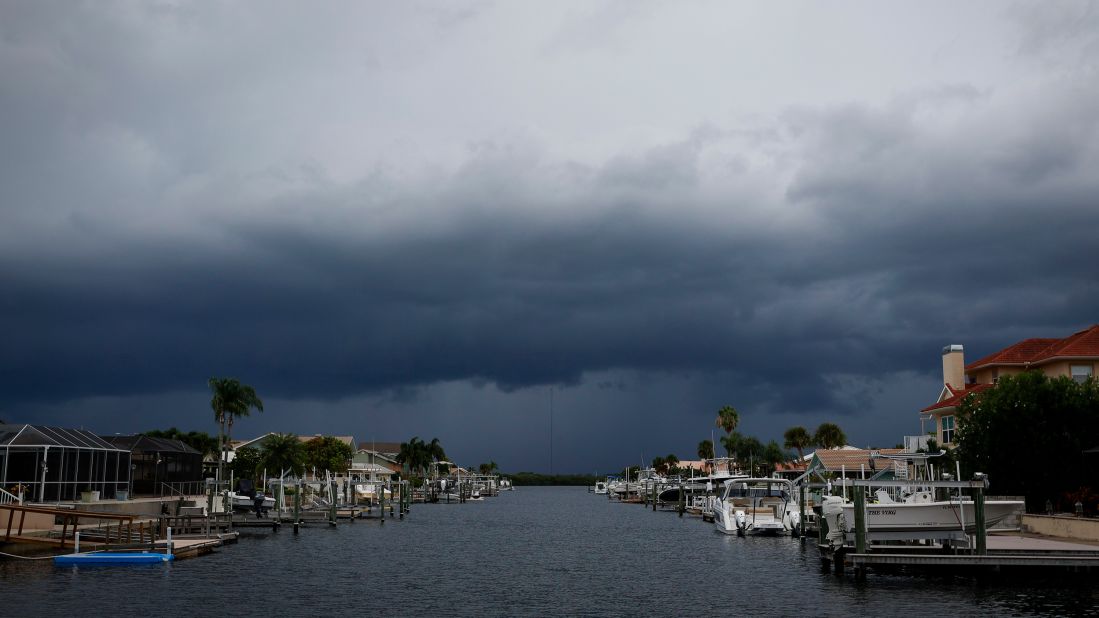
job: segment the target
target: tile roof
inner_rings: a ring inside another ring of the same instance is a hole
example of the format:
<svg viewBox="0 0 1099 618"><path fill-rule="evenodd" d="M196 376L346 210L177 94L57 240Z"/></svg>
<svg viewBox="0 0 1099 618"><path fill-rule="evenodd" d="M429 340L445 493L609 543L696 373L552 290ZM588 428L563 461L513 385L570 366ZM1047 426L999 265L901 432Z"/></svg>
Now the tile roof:
<svg viewBox="0 0 1099 618"><path fill-rule="evenodd" d="M970 394L980 392L994 385L992 384L984 383L986 384L972 384L963 389L955 389L947 383L946 387L952 395L945 399L922 409L921 412L928 412L936 410L955 407L960 404L965 397Z"/></svg>
<svg viewBox="0 0 1099 618"><path fill-rule="evenodd" d="M1010 364L1025 364L1030 362L1053 343L1061 340L1049 338L1030 338L1017 343L967 365L966 371L973 370L984 366Z"/></svg>
<svg viewBox="0 0 1099 618"><path fill-rule="evenodd" d="M966 372L987 366L998 365L1024 365L1044 362L1055 358L1076 357L1099 357L1099 323L1065 338L1038 338L1026 339L967 365Z"/></svg>
<svg viewBox="0 0 1099 618"><path fill-rule="evenodd" d="M904 449L891 448L887 449L875 449L874 451L861 449L818 449L814 454L821 464L824 470L831 471L839 471L844 469L849 473L860 470L860 465L867 471L877 468L883 468L889 464L876 462L872 465L870 461L880 459L874 454L886 455L903 453Z"/></svg>
<svg viewBox="0 0 1099 618"><path fill-rule="evenodd" d="M1033 362L1039 362L1058 357L1076 357L1099 356L1099 323L1087 329L1078 332L1051 345L1038 356Z"/></svg>
<svg viewBox="0 0 1099 618"><path fill-rule="evenodd" d="M297 438L303 443L311 441L315 439L326 437L331 437L345 444L354 449L354 438L351 436L325 436L321 434L316 434L312 435L298 435Z"/></svg>
<svg viewBox="0 0 1099 618"><path fill-rule="evenodd" d="M359 450L363 450L372 451L380 453L391 453L396 454L400 452L400 443L380 442L359 442L358 447Z"/></svg>

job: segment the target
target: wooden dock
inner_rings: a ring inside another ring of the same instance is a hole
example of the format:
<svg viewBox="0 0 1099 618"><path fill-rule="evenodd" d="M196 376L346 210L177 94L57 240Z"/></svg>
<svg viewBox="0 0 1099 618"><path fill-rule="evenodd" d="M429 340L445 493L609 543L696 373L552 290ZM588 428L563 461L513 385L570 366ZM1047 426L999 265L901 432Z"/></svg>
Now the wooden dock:
<svg viewBox="0 0 1099 618"><path fill-rule="evenodd" d="M960 573L998 572L1012 570L1088 573L1099 571L1099 546L1040 537L1005 534L987 536L985 554L970 553L972 549L947 549L933 545L870 545L867 552L857 552L850 545L834 548L826 544L819 544L822 568L840 573L849 568L858 576L863 576L868 568L885 569L906 568L919 570L928 568L939 571L946 569Z"/></svg>

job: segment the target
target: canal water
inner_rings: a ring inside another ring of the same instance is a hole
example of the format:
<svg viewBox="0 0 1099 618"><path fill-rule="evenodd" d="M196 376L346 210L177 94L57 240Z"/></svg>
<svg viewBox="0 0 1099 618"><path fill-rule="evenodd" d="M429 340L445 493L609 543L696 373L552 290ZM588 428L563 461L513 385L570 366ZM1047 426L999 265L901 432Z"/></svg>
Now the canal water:
<svg viewBox="0 0 1099 618"><path fill-rule="evenodd" d="M613 502L579 488L522 488L499 497L460 505L416 505L403 522L363 520L332 527L313 525L295 536L287 526L277 533L243 533L240 542L199 558L149 567L54 567L50 561L0 560L0 616L142 615L203 616L407 616L570 616L897 615L1099 615L1099 589L1084 579L989 578L981 581L947 576L869 575L865 581L821 572L813 546L787 538L738 538L719 534L698 519Z"/></svg>

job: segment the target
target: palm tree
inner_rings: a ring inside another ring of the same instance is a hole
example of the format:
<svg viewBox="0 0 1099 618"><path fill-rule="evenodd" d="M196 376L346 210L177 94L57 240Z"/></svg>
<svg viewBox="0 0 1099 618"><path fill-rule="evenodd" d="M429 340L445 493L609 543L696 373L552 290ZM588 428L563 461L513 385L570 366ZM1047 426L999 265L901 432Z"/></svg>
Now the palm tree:
<svg viewBox="0 0 1099 618"><path fill-rule="evenodd" d="M841 447L845 445L847 441L845 434L837 424L825 422L818 426L813 438L813 443L822 448L828 449Z"/></svg>
<svg viewBox="0 0 1099 618"><path fill-rule="evenodd" d="M652 460L651 465L652 469L659 473L663 473L663 471L666 467L666 462L664 457L657 456Z"/></svg>
<svg viewBox="0 0 1099 618"><path fill-rule="evenodd" d="M726 450L728 458L734 458L738 449L741 437L738 433L733 432L720 438L720 442Z"/></svg>
<svg viewBox="0 0 1099 618"><path fill-rule="evenodd" d="M219 480L223 478L223 470L226 448L231 441L231 428L235 418L249 416L250 410L254 408L258 411L263 411L263 403L251 386L243 384L235 378L210 378L208 384L212 392L211 407L215 413L215 419L219 425L218 442L219 446L218 475Z"/></svg>
<svg viewBox="0 0 1099 618"><path fill-rule="evenodd" d="M664 464L665 473L673 473L678 469L679 459L675 454L669 454L663 458Z"/></svg>
<svg viewBox="0 0 1099 618"><path fill-rule="evenodd" d="M264 440L261 456L261 462L263 467L272 472L278 471L280 475L286 470L295 475L300 475L304 470L304 448L302 443L295 434L274 434Z"/></svg>
<svg viewBox="0 0 1099 618"><path fill-rule="evenodd" d="M763 449L762 454L762 459L770 472L774 471L779 463L785 462L788 458L787 455L775 440L771 440Z"/></svg>
<svg viewBox="0 0 1099 618"><path fill-rule="evenodd" d="M739 465L747 460L753 469L753 475L755 462L763 455L764 448L761 442L753 436L738 436L735 446L735 456Z"/></svg>
<svg viewBox="0 0 1099 618"><path fill-rule="evenodd" d="M426 467L432 462L433 458L430 452L430 446L426 444L415 435L409 442L400 444L397 461L409 466L409 474L412 475L419 471L421 478L425 476ZM434 440L432 444L437 443Z"/></svg>
<svg viewBox="0 0 1099 618"><path fill-rule="evenodd" d="M714 458L714 443L710 440L704 440L699 443L697 453L700 459L706 460Z"/></svg>
<svg viewBox="0 0 1099 618"><path fill-rule="evenodd" d="M739 414L732 406L726 405L719 409L716 419L716 425L724 430L727 434L731 434L736 428L739 422Z"/></svg>
<svg viewBox="0 0 1099 618"><path fill-rule="evenodd" d="M429 464L447 460L446 454L438 438L433 438L432 441L425 446ZM433 469L437 470L437 466L433 466ZM495 467L495 462L491 462Z"/></svg>
<svg viewBox="0 0 1099 618"><path fill-rule="evenodd" d="M706 461L714 459L715 455L714 450L714 443L710 440L704 440L699 443L697 453L699 457L704 463L705 470L709 471L712 464L708 463L705 463Z"/></svg>
<svg viewBox="0 0 1099 618"><path fill-rule="evenodd" d="M786 430L784 434L784 447L796 449L799 457L799 461L804 460L804 454L803 449L807 446L813 444L813 437L803 426L793 426Z"/></svg>

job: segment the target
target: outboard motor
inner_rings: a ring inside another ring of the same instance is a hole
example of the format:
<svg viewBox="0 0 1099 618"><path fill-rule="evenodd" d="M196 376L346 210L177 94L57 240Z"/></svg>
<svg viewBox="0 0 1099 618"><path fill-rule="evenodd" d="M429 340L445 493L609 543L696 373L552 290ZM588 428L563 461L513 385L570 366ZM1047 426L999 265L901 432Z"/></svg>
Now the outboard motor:
<svg viewBox="0 0 1099 618"><path fill-rule="evenodd" d="M791 511L785 517L786 523L791 531L791 535L794 537L800 536L800 513Z"/></svg>
<svg viewBox="0 0 1099 618"><path fill-rule="evenodd" d="M742 510L738 510L733 514L738 536L745 536L746 528L747 530L746 513Z"/></svg>
<svg viewBox="0 0 1099 618"><path fill-rule="evenodd" d="M827 539L833 547L844 542L847 525L843 511L843 498L836 496L828 496L823 500L822 507L822 513L828 528Z"/></svg>

